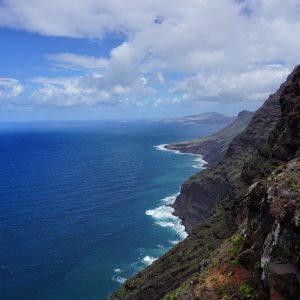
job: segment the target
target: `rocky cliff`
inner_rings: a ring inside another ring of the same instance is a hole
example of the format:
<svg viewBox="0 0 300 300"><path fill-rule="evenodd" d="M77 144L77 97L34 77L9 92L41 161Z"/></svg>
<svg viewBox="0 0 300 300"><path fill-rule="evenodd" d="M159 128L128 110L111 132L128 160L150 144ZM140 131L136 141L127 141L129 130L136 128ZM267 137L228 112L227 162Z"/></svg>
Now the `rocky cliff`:
<svg viewBox="0 0 300 300"><path fill-rule="evenodd" d="M196 175L185 183L175 204L176 213L182 217L189 233L188 237L143 271L127 281L110 299L140 300L147 299L181 300L204 299L276 299L299 300L300 290L300 132L300 68L298 65L276 94L275 92L255 114L245 131L232 141L223 160L209 169Z"/></svg>
<svg viewBox="0 0 300 300"><path fill-rule="evenodd" d="M201 154L208 163L210 164L214 163L222 158L226 152L231 141L246 128L254 114L253 112L245 111L241 111L238 115L232 122L219 131L209 136L190 141L167 145L166 148L170 150L178 150L183 153Z"/></svg>
<svg viewBox="0 0 300 300"><path fill-rule="evenodd" d="M258 109L252 118L246 129L232 140L222 160L208 169L193 176L182 185L180 194L177 198L174 204L175 214L181 218L189 233L193 226L206 219L210 214L213 207L223 199L232 194L233 192L242 195L247 187L253 180L269 173L272 167L269 163L263 162L257 154L263 152L268 146L268 140L271 133L275 128L281 116L280 98L283 96L283 92L297 73L296 68L288 78L286 82L282 84L278 91L270 96L266 101L261 108ZM247 167L249 172L247 173Z"/></svg>

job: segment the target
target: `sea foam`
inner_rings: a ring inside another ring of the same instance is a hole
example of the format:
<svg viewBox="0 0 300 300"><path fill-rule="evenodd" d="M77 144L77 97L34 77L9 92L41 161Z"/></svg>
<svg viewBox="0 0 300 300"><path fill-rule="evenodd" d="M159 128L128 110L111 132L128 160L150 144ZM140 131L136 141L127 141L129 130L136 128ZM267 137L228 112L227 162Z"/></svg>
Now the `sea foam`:
<svg viewBox="0 0 300 300"><path fill-rule="evenodd" d="M179 235L180 240L176 240L170 241L172 244L176 244L181 240L187 237L187 234L184 226L179 218L173 215L174 209L170 205L174 203L178 194L166 197L167 198L162 199L162 205L159 206L153 209L146 210L146 215L150 216L155 220L155 224L165 228L170 228L175 231ZM199 169L204 169L204 166L207 162L204 160L202 155L189 153L183 153L178 150L171 150L166 148L167 144L162 144L154 146L156 150L163 151L167 151L182 155L187 155L196 156L195 160L196 164L192 167Z"/></svg>
<svg viewBox="0 0 300 300"><path fill-rule="evenodd" d="M151 265L156 259L157 261L157 258L149 256L145 256L142 260L142 262L146 264L147 265Z"/></svg>
<svg viewBox="0 0 300 300"><path fill-rule="evenodd" d="M158 145L154 146L154 148L160 151L167 151L172 152L176 154L182 155L186 155L195 156L195 162L198 164L193 165L194 168L201 169L205 169L205 167L204 167L207 163L203 158L203 156L199 154L189 153L185 153L178 150L167 149L166 146L169 144L160 144L162 145Z"/></svg>
<svg viewBox="0 0 300 300"><path fill-rule="evenodd" d="M178 192L177 194L166 197L161 200L161 205L155 208L147 210L145 214L153 218L155 223L160 226L165 228L169 228L177 233L178 239L168 241L172 244L176 244L188 236L184 226L179 218L173 215L174 211L173 207L170 206L175 202L176 198L179 194ZM188 153L182 153L177 150L170 150L165 147L168 144L163 144L154 146L157 150L162 151L167 151L182 155L191 155L196 157L195 160L196 164L192 166L198 169L203 169L206 162L201 155L194 154ZM142 258L141 262L148 265L152 264L157 258L148 255ZM163 247L159 245L159 248Z"/></svg>
<svg viewBox="0 0 300 300"><path fill-rule="evenodd" d="M170 240L169 242L174 245L178 244L180 241L181 240Z"/></svg>
<svg viewBox="0 0 300 300"><path fill-rule="evenodd" d="M155 224L165 228L170 228L176 232L181 240L188 236L187 235L187 234L184 226L179 218L173 215L174 209L169 205L173 204L178 194L177 194L173 196L169 196L163 199L162 200L162 205L158 206L157 208L151 209L146 211L145 214L152 217L155 221Z"/></svg>
<svg viewBox="0 0 300 300"><path fill-rule="evenodd" d="M117 282L121 284L123 284L126 280L126 278L119 276L114 276L113 275L112 280Z"/></svg>

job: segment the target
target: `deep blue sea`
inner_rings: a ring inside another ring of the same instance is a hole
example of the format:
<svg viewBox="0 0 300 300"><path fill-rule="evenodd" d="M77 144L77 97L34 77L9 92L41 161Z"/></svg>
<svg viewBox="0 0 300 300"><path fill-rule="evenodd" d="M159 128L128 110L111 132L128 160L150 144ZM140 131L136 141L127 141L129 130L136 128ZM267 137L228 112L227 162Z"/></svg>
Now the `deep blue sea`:
<svg viewBox="0 0 300 300"><path fill-rule="evenodd" d="M156 122L62 122L58 123L0 123L0 287L2 300L11 299L73 300L80 299L103 299L119 287L125 279L145 267L185 236L178 219L170 216L169 208L163 205L172 201L184 180L198 171L194 166L200 166L196 156L180 155L167 151L159 151L156 145L185 140L208 134L218 130L222 125L208 125L194 126L163 124Z"/></svg>

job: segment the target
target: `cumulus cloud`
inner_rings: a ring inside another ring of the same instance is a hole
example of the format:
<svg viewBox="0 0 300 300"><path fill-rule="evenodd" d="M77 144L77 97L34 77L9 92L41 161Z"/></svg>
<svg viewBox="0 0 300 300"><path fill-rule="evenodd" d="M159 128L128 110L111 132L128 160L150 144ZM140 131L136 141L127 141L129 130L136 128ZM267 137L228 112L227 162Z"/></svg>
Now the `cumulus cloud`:
<svg viewBox="0 0 300 300"><path fill-rule="evenodd" d="M228 0L218 1L196 0L167 0L163 1L143 0L112 0L108 1L88 0L51 0L5 0L0 3L0 25L39 33L43 35L101 39L112 32L116 32L124 36L124 42L112 49L107 59L65 53L48 55L47 59L60 66L88 70L105 69L101 74L103 78L94 80L87 75L77 81L69 80L68 84L44 86L34 94L42 99L50 99L50 95L63 95L67 100L57 97L65 106L75 102L82 105L84 96L89 98L88 104L98 103L100 97L112 104L112 98L120 99L120 95L131 96L143 90L149 93L151 82L148 78L153 78L153 83L165 83L165 77L173 86L169 91L175 98L180 96L185 100L212 101L247 101L262 100L277 87L294 65L298 63L300 42L296 37L300 36L300 13L299 0ZM101 83L97 88L90 88L85 81ZM166 74L176 74L169 79Z"/></svg>
<svg viewBox="0 0 300 300"><path fill-rule="evenodd" d="M278 88L276 83L284 81L290 71L288 68L280 65L267 65L254 68L237 73L231 72L230 71L223 73L199 73L182 81L177 83L172 92L181 94L184 99L195 101L209 99L219 102L226 102L246 100L259 100L266 99L271 91L273 91Z"/></svg>
<svg viewBox="0 0 300 300"><path fill-rule="evenodd" d="M6 78L0 77L0 102L7 104L15 102L17 97L21 94L23 90L23 86L18 80L10 78Z"/></svg>
<svg viewBox="0 0 300 300"><path fill-rule="evenodd" d="M129 105L140 105L140 102L136 100L140 94L148 94L151 90L146 85L143 78L134 82L131 82L131 85L122 85L113 81L108 81L108 79L97 73L91 73L84 76L69 78L36 78L31 81L41 84L42 86L33 92L30 98L32 104L42 106L70 107L81 106L91 106L99 104L108 105L122 104Z"/></svg>

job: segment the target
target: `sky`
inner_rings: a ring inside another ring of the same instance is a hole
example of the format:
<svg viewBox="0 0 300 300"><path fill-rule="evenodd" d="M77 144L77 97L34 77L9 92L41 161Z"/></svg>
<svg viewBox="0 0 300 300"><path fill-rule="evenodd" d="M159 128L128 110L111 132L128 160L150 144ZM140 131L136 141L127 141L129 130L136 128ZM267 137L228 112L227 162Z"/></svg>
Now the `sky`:
<svg viewBox="0 0 300 300"><path fill-rule="evenodd" d="M181 116L209 111L215 111L229 115L233 115L244 109L255 110L266 100L269 94L275 91L300 60L300 0L175 0L35 0L0 0L0 121L48 120L129 119L152 119Z"/></svg>

